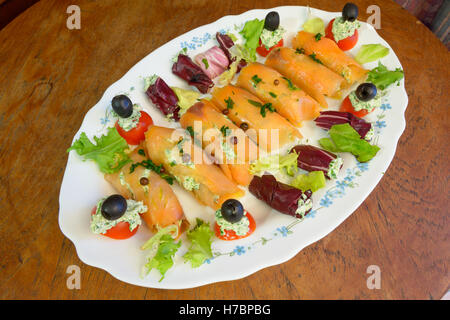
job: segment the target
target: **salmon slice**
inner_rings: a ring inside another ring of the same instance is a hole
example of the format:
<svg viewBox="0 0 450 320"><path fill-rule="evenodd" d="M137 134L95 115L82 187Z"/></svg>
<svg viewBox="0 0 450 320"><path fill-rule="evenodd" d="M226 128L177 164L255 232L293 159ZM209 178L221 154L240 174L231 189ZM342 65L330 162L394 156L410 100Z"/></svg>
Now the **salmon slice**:
<svg viewBox="0 0 450 320"><path fill-rule="evenodd" d="M361 66L361 65L339 48L335 42L323 36L318 42L315 38L314 34L304 31L300 31L292 41L292 45L294 49L303 49L307 55L313 54L327 67L343 77L347 80L343 87L348 87L358 81L363 81L368 71Z"/></svg>
<svg viewBox="0 0 450 320"><path fill-rule="evenodd" d="M319 103L310 96L304 91L298 88L297 89L290 87L288 83L278 71L259 63L250 63L240 71L237 81L237 85L247 90L262 100L271 103L276 108L277 112L296 126L301 126L303 120L312 120L319 116L320 108Z"/></svg>
<svg viewBox="0 0 450 320"><path fill-rule="evenodd" d="M145 141L150 159L157 165L163 165L166 171L174 177L182 187L191 192L198 201L214 209L219 209L224 201L231 198L239 198L244 195L244 191L239 188L236 183L226 177L219 167L213 164L207 155L200 147L193 143L190 137L186 137L185 130L168 128L156 126L152 126L147 130Z"/></svg>
<svg viewBox="0 0 450 320"><path fill-rule="evenodd" d="M162 178L155 172L140 166L136 166L133 172L130 172L132 165L148 158L138 153L139 150L144 149L143 146L138 146L129 156L132 161L123 167L119 172L112 174L106 174L105 179L123 196L128 199L133 199L137 201L142 201L148 208L147 212L143 213L142 218L150 229L155 232L159 229L175 224L179 225L179 235L188 228L188 223L185 218L183 210L175 194L167 181ZM140 182L142 177L148 178L148 184L143 186Z"/></svg>
<svg viewBox="0 0 450 320"><path fill-rule="evenodd" d="M203 99L188 109L180 119L181 126L186 129L191 126L196 138L201 139L203 149L208 152L211 150L211 154L219 161L220 167L225 175L239 184L245 186L249 185L253 176L249 171L250 166L249 161L253 160L257 158L257 145L251 140L250 140L243 130L236 126L220 112L216 110L216 108L210 101ZM233 152L224 152L225 148ZM227 145L223 148L222 143ZM227 128L231 132L226 132ZM223 134L227 135L225 138Z"/></svg>
<svg viewBox="0 0 450 320"><path fill-rule="evenodd" d="M328 108L324 95L331 97L338 97L340 91L345 79L321 64L315 61L308 56L297 52L291 48L283 47L272 50L264 64L275 69L293 82L297 86L303 89L311 96L318 101L323 108Z"/></svg>
<svg viewBox="0 0 450 320"><path fill-rule="evenodd" d="M282 116L275 112L272 112L266 109L265 116L262 115L260 106L264 105L264 102L249 92L241 88L232 85L228 85L222 88L215 88L212 94L212 102L222 111L228 108L229 112L227 116L238 126L241 127L242 123L247 123L249 128L246 133L252 140L256 142L261 149L270 153L288 144L297 142L295 141L303 137L298 130Z"/></svg>

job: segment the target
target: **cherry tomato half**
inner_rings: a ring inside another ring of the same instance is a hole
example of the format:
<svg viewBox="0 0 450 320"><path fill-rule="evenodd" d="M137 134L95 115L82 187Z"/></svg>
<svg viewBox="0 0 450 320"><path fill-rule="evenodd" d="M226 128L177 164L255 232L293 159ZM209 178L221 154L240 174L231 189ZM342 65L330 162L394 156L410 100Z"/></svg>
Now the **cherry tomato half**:
<svg viewBox="0 0 450 320"><path fill-rule="evenodd" d="M262 44L261 39L259 41L259 47L256 48L256 52L260 55L264 57L266 57L274 48L278 47L282 47L284 43L282 38L276 45L275 45L267 50L265 46L265 45Z"/></svg>
<svg viewBox="0 0 450 320"><path fill-rule="evenodd" d="M338 47L342 50L347 51L353 48L356 44L358 40L358 30L355 30L354 34L353 35L341 40L337 42ZM333 23L335 19L334 19L329 22L329 23L326 28L325 32L325 36L330 39L336 42L334 38L334 36L332 30Z"/></svg>
<svg viewBox="0 0 450 320"><path fill-rule="evenodd" d="M220 227L216 222L214 227L216 236L220 239L228 241L235 240L247 237L253 233L256 227L256 224L254 219L249 212L245 211L245 215L249 220L249 230L246 234L241 236L237 235L236 235L235 231L231 230L225 230L224 234L222 235L220 231Z"/></svg>
<svg viewBox="0 0 450 320"><path fill-rule="evenodd" d="M349 112L353 114L358 117L362 118L363 117L369 113L368 111L364 109L357 111L354 108L348 96L343 100L343 101L340 107L340 111L345 112Z"/></svg>
<svg viewBox="0 0 450 320"><path fill-rule="evenodd" d="M115 226L109 229L106 233L102 234L103 235L118 240L127 239L134 235L137 231L139 227L140 226L136 226L131 232L129 229L129 223L124 221L121 221ZM96 212L98 207L94 207L91 212L93 216Z"/></svg>
<svg viewBox="0 0 450 320"><path fill-rule="evenodd" d="M119 134L126 140L128 144L133 145L138 145L141 141L145 140L145 133L149 126L153 124L152 118L145 111L141 111L141 116L137 125L137 126L129 131L125 131L125 130L121 128L117 120L115 126Z"/></svg>

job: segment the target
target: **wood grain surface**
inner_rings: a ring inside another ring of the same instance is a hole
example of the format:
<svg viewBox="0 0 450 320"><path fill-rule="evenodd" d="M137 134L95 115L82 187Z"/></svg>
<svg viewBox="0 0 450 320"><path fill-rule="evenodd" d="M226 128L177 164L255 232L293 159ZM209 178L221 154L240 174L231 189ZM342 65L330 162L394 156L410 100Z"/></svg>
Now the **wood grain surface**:
<svg viewBox="0 0 450 320"><path fill-rule="evenodd" d="M41 0L16 18L0 32L0 279L0 298L5 299L383 299L440 299L448 289L449 279L448 268L450 248L448 219L449 179L449 54L447 50L429 30L393 1L368 0L354 1L360 7L360 19L366 21L366 7L376 3L381 9L381 36L392 46L404 67L409 103L406 113L407 127L399 142L395 157L380 183L365 201L348 219L329 235L306 248L288 262L264 269L241 280L213 284L187 290L159 290L139 287L120 282L104 271L84 264L79 259L73 245L61 232L58 225L58 205L59 191L67 159L66 151L85 114L101 97L106 88L117 80L143 57L176 36L229 14L239 14L253 8L269 8L281 5L308 5L328 11L340 11L345 1L338 0L288 1L262 0L257 1L223 0L168 1L142 0L137 1ZM81 30L69 30L66 26L67 8L72 3L81 7ZM378 265L381 270L381 290L369 290L366 285L368 265ZM66 285L68 265L78 265L81 269L81 289L69 290Z"/></svg>

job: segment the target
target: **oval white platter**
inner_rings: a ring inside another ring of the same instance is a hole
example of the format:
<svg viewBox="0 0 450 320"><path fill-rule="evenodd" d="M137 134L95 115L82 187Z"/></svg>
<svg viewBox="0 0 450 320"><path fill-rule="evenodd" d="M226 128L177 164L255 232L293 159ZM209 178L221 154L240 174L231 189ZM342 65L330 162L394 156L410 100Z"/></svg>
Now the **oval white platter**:
<svg viewBox="0 0 450 320"><path fill-rule="evenodd" d="M250 237L234 241L214 240L212 246L214 257L195 269L184 263L182 257L187 249L185 237L181 237L183 244L174 258L175 263L160 283L160 274L155 269L146 277L141 277L141 270L146 254L140 250L141 245L153 234L143 225L135 236L127 240L118 241L90 233L89 227L90 211L100 198L115 193L113 189L103 178L95 163L83 160L74 152L70 152L60 192L59 224L62 231L75 245L79 258L86 264L104 269L119 280L132 284L147 287L173 289L189 288L216 282L243 278L266 267L282 263L294 257L300 250L327 235L355 211L379 182L394 156L398 140L405 128L405 112L408 100L403 79L398 86L392 85L384 99L382 107L366 117L376 127L374 140L381 149L373 160L367 163L358 163L351 154L342 154L344 166L336 180L327 182L327 187L313 194L314 209L301 221L273 210L247 192L242 201L247 210L255 217L257 228ZM215 33L229 31L237 35L246 21L256 18L263 19L268 12L274 10L280 14L280 23L286 30L285 45L289 46L292 38L307 19L310 9L312 15L322 18L326 23L340 14L297 6L286 6L263 10L252 10L236 16L226 16L213 23L199 27L172 40L145 57L127 72L123 77L108 88L99 102L88 111L74 140L84 131L90 138L103 134L114 122L110 115L110 101L116 94L127 93L134 103L138 103L151 115L155 124L168 127L179 127L177 123L167 121L148 99L143 90L143 78L155 74L160 75L169 85L189 89L188 84L171 73L172 59L184 46L192 57L216 44ZM376 32L372 25L362 22L357 46L348 53L355 55L362 44L379 43L390 48L390 54L380 60L390 69L401 68L401 64L392 49ZM175 184L174 189L189 221L194 222L197 216L213 224L214 218L213 210L201 205L189 194ZM311 120L300 129L309 144L317 145L317 140L327 135L325 131L314 126ZM338 108L340 101L329 100L331 110ZM363 65L368 69L375 68L377 61Z"/></svg>

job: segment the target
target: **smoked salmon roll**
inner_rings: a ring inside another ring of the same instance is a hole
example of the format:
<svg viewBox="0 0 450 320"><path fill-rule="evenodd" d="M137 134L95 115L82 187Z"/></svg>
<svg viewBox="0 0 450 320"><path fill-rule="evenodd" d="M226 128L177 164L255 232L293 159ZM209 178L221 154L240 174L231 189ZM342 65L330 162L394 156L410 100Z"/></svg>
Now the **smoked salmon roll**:
<svg viewBox="0 0 450 320"><path fill-rule="evenodd" d="M358 81L362 81L369 70L364 69L361 65L339 48L335 42L323 36L320 40L316 40L314 34L304 31L300 31L292 41L293 48L304 51L306 55L313 55L327 67L343 77L347 80L345 87L347 87Z"/></svg>
<svg viewBox="0 0 450 320"><path fill-rule="evenodd" d="M265 64L281 73L286 77L285 81L292 81L292 84L302 89L312 97L318 101L323 108L329 107L324 96L332 97L336 98L340 96L341 86L345 83L345 79L308 56L297 52L291 48L283 47L272 50L267 59Z"/></svg>
<svg viewBox="0 0 450 320"><path fill-rule="evenodd" d="M212 102L222 111L228 109L229 111L227 116L239 127L245 129L248 136L259 145L260 150L264 150L270 153L296 141L302 137L299 131L283 117L277 113L271 103L265 103L249 92L241 88L231 85L220 88L215 88L212 94Z"/></svg>
<svg viewBox="0 0 450 320"><path fill-rule="evenodd" d="M213 164L201 147L196 145L192 140L190 136L186 137L185 130L168 128L156 126L152 126L147 130L145 142L150 159L157 165L163 165L167 173L173 176L182 187L193 194L196 199L203 204L215 209L219 209L224 201L231 198L241 198L245 193L238 187L236 183L226 177L219 167Z"/></svg>
<svg viewBox="0 0 450 320"><path fill-rule="evenodd" d="M291 87L284 77L276 70L259 63L251 63L242 69L237 80L237 86L244 88L265 102L270 102L276 108L277 112L296 126L301 126L302 121L315 119L319 116L320 108L319 103L310 96L304 91L298 88Z"/></svg>
<svg viewBox="0 0 450 320"><path fill-rule="evenodd" d="M257 147L255 143L247 137L244 131L235 125L222 113L217 111L214 106L210 101L203 99L188 109L180 119L181 126L194 134L194 139L200 138L204 150L211 153L219 161L219 165L226 176L232 179L240 185L246 186L250 183L253 176L249 171L250 165L250 161L257 158Z"/></svg>
<svg viewBox="0 0 450 320"><path fill-rule="evenodd" d="M119 172L105 175L105 180L109 182L121 195L128 199L132 199L143 202L149 210L141 215L149 228L153 231L175 224L179 226L179 234L186 230L189 224L185 218L183 210L175 194L167 181L162 178L155 172L147 168L143 162L141 162L147 160L143 146L138 146L130 155L131 162L124 166ZM143 165L136 165L136 163L142 163Z"/></svg>

